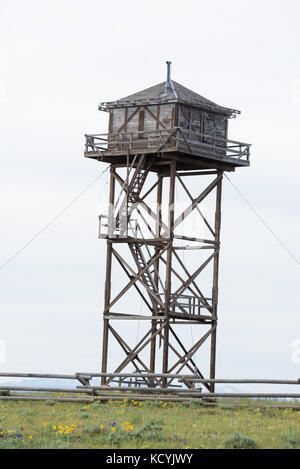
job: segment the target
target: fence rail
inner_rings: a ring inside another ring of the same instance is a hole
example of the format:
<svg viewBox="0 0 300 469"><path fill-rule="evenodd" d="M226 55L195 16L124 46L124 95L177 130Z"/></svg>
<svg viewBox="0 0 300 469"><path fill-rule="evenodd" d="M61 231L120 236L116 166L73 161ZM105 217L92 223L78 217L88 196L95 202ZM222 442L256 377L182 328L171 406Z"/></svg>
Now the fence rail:
<svg viewBox="0 0 300 469"><path fill-rule="evenodd" d="M300 405L297 401L300 397L300 393L284 393L214 392L203 392L197 385L214 383L219 384L258 384L279 385L300 385L300 379L295 380L269 379L203 379L193 375L184 375L157 373L94 373L79 372L72 374L9 373L0 373L0 378L24 378L73 380L78 382L76 388L51 387L31 386L25 386L16 384L0 385L0 400L21 401L41 401L50 400L68 402L120 401L133 399L137 401L153 401L176 402L188 405L193 401L200 400L204 406L216 406L227 403L239 407L248 406L232 400L248 398L265 400L276 399L287 399L295 401L286 403L281 401L277 403L255 402L255 407L289 408L300 411ZM112 378L112 385L95 386L89 382L94 378L103 378ZM169 380L178 379L179 386L171 386L161 387L157 384L158 380ZM226 403L226 398L232 401Z"/></svg>

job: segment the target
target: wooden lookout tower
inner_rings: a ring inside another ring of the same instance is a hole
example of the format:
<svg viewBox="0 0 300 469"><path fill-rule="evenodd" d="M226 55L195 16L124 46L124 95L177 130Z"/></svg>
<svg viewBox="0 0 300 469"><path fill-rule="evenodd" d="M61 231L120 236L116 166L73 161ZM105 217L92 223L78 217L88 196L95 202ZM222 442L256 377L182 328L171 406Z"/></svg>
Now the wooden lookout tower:
<svg viewBox="0 0 300 469"><path fill-rule="evenodd" d="M169 378L149 380L146 384L153 386L168 386L179 373L215 378L216 352L216 338L218 315L218 284L220 240L222 179L224 171L234 171L238 167L249 167L250 145L228 139L228 120L235 117L241 112L220 106L172 80L170 74L171 63L167 61L167 81L119 100L100 104L99 110L109 113L109 133L86 135L85 156L110 165L110 188L108 212L99 217L99 237L105 239L107 243L102 362L102 373L108 373L108 365L120 352L115 353L116 343L124 353L124 359L116 364L111 372L120 373L130 366L137 372L169 374ZM138 324L142 324L144 330L133 345L132 335ZM109 383L112 378L103 378L102 383ZM191 335L193 340L187 344L187 338ZM208 389L214 390L213 383Z"/></svg>

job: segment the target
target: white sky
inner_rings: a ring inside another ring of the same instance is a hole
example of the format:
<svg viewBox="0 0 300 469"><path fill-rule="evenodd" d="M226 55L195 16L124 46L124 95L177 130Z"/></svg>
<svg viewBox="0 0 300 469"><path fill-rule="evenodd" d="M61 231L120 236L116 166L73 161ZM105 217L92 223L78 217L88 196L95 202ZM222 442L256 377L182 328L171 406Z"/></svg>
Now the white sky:
<svg viewBox="0 0 300 469"><path fill-rule="evenodd" d="M299 191L300 147L299 119L300 111L299 21L300 5L298 0L235 0L185 1L169 0L148 2L111 0L107 2L88 0L32 1L0 0L0 147L1 165L0 182L1 222L0 265L24 244L93 179L104 169L104 165L83 158L84 133L106 132L107 124L96 108L100 101L117 99L165 80L165 60L173 60L173 79L221 105L243 110L242 115L232 122L229 135L233 139L252 143L251 169L240 169L230 177L296 256L300 257ZM99 370L104 279L105 242L97 240L97 217L107 199L107 175L45 233L5 268L0 271L0 341L6 343L6 363L0 363L0 371L68 372ZM225 182L223 201L223 212L217 373L219 377L262 377L299 378L300 364L292 361L292 342L300 337L299 296L299 267L282 249L229 185Z"/></svg>

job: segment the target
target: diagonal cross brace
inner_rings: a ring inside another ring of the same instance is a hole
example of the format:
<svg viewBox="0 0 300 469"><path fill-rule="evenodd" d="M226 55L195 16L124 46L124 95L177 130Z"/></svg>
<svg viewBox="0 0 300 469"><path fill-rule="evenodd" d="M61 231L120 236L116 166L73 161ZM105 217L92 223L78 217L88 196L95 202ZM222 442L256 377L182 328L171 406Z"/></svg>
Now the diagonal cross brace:
<svg viewBox="0 0 300 469"><path fill-rule="evenodd" d="M173 296L175 297L178 296L182 295L184 291L188 288L191 283L193 283L196 278L204 269L215 256L219 253L219 249L217 249L190 277L186 282L177 289Z"/></svg>
<svg viewBox="0 0 300 469"><path fill-rule="evenodd" d="M108 312L111 307L128 291L130 287L134 285L144 274L169 247L171 243L168 243L164 248L164 249L154 256L144 269L143 269L136 275L134 279L131 280L106 308L104 311L104 313Z"/></svg>
<svg viewBox="0 0 300 469"><path fill-rule="evenodd" d="M178 365L182 364L182 366L178 369L176 373L179 374L182 369L186 364L187 362L191 360L193 356L199 348L206 340L212 333L216 328L216 325L214 325L197 343L192 346L190 350L185 353L169 370L168 373L171 374L174 369L177 368Z"/></svg>
<svg viewBox="0 0 300 469"><path fill-rule="evenodd" d="M135 348L130 352L132 352L122 363L117 369L114 373L119 373L131 362L136 358L137 358L140 353L153 339L155 337L165 328L166 324L164 324L159 328L143 343L142 343L146 338L152 331L152 329L151 328L148 332ZM110 327L112 330L111 326Z"/></svg>
<svg viewBox="0 0 300 469"><path fill-rule="evenodd" d="M152 298L154 298L155 301L159 303L162 308L164 307L164 305L161 301L160 297L155 294L143 280L142 277L141 277L137 279L143 286L148 292ZM123 264L134 276L134 277L131 281L136 279L138 275L137 275L134 271L120 255L113 249L113 253L114 255L120 263L124 263ZM149 267L151 266L148 263ZM134 286L136 286L135 283Z"/></svg>
<svg viewBox="0 0 300 469"><path fill-rule="evenodd" d="M218 175L210 185L204 189L204 191L196 198L193 201L187 209L182 212L180 216L175 220L173 228L174 230L197 206L198 204L204 200L217 185L220 180L222 179L222 175ZM163 235L164 236L168 235L166 231Z"/></svg>

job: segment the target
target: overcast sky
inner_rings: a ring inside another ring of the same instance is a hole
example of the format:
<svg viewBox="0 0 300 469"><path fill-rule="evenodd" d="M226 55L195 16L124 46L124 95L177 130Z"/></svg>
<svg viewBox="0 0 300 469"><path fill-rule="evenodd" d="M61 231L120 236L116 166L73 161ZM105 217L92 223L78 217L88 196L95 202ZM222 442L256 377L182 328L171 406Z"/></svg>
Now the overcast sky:
<svg viewBox="0 0 300 469"><path fill-rule="evenodd" d="M0 0L0 151L1 161L0 184L1 222L0 264L4 263L99 174L105 169L105 165L83 158L84 133L98 133L107 131L106 115L102 116L96 108L100 101L118 99L165 80L165 60L173 60L173 79L221 105L242 110L242 115L230 123L229 135L233 139L252 143L251 167L238 170L229 176L296 257L300 258L299 239L300 102L299 27L300 5L299 0L218 0L156 1L85 0L33 1ZM99 370L104 280L105 242L97 239L97 217L107 202L107 173L37 240L0 271L0 340L6 349L6 360L0 367L4 371L67 372ZM300 364L292 360L293 342L300 339L299 282L299 267L282 248L240 198L229 183L225 180L223 204L217 375L221 377L261 377L300 378Z"/></svg>

